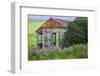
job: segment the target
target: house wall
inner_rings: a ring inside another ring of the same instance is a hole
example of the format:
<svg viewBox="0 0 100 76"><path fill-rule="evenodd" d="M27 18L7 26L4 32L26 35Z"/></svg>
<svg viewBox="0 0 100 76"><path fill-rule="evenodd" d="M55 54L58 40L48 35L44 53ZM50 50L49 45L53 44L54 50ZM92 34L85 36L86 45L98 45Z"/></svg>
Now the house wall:
<svg viewBox="0 0 100 76"><path fill-rule="evenodd" d="M44 29L42 30L43 36L42 34L43 41L42 39L43 48L47 47L45 46L46 44L49 48L53 48L53 33L59 34L58 35L58 41L56 45L57 48L58 46L58 49L61 45L61 41L63 37L63 35L66 30L67 29L61 28L57 28L53 29Z"/></svg>

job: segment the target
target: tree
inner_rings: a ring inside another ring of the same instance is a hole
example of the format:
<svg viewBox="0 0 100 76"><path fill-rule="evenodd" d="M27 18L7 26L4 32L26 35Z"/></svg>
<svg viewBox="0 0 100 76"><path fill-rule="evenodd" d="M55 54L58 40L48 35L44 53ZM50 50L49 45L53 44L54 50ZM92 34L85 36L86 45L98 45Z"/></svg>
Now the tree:
<svg viewBox="0 0 100 76"><path fill-rule="evenodd" d="M63 40L62 44L62 47L66 47L77 44L83 43L87 43L88 41L88 18L86 17L78 17L73 21L68 23L68 25L66 29L66 33L65 31L64 35L62 42Z"/></svg>

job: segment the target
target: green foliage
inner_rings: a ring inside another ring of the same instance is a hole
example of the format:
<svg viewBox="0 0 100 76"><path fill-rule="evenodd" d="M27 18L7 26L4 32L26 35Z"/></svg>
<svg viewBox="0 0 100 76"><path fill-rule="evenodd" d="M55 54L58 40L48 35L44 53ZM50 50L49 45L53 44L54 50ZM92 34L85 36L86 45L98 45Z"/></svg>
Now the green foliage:
<svg viewBox="0 0 100 76"><path fill-rule="evenodd" d="M36 45L36 33L31 33L29 34L28 35L28 46L29 48L33 48L34 47L35 49Z"/></svg>
<svg viewBox="0 0 100 76"><path fill-rule="evenodd" d="M88 42L88 21L87 17L78 17L73 21L68 23L68 26L64 35L62 42L62 47L66 47L77 44L86 43Z"/></svg>
<svg viewBox="0 0 100 76"><path fill-rule="evenodd" d="M31 49L28 49L28 60L32 60L31 59L33 56Z"/></svg>
<svg viewBox="0 0 100 76"><path fill-rule="evenodd" d="M30 50L28 54L29 55L28 58L30 60L49 60L62 59L75 59L84 58L88 58L87 44L76 44L78 45L74 45L70 47L62 49L53 49L53 51L52 51L48 54L32 54L32 53Z"/></svg>

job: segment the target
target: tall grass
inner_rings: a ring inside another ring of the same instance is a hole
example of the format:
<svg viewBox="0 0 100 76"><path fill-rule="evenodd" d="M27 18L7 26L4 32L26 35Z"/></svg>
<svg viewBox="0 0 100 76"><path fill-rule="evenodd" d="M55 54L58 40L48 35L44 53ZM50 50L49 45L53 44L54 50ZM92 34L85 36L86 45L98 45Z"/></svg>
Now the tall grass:
<svg viewBox="0 0 100 76"><path fill-rule="evenodd" d="M33 54L31 50L29 51L28 55L28 59L31 60L49 60L62 59L77 59L84 58L88 58L88 55L87 44L77 44L79 45L75 45L67 48L61 49L51 49L54 51L52 51L47 54Z"/></svg>

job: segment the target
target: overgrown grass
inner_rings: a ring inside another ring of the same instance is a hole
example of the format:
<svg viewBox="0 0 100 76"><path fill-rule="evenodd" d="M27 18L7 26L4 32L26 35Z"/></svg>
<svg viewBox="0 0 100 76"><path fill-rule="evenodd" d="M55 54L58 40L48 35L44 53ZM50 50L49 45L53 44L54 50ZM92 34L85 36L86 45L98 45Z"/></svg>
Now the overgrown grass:
<svg viewBox="0 0 100 76"><path fill-rule="evenodd" d="M63 59L77 59L84 58L88 58L88 53L87 44L77 44L79 45L75 45L67 48L61 49L52 49L53 51L48 54L33 54L31 50L29 50L28 57L28 59L32 61L33 60L50 60Z"/></svg>

